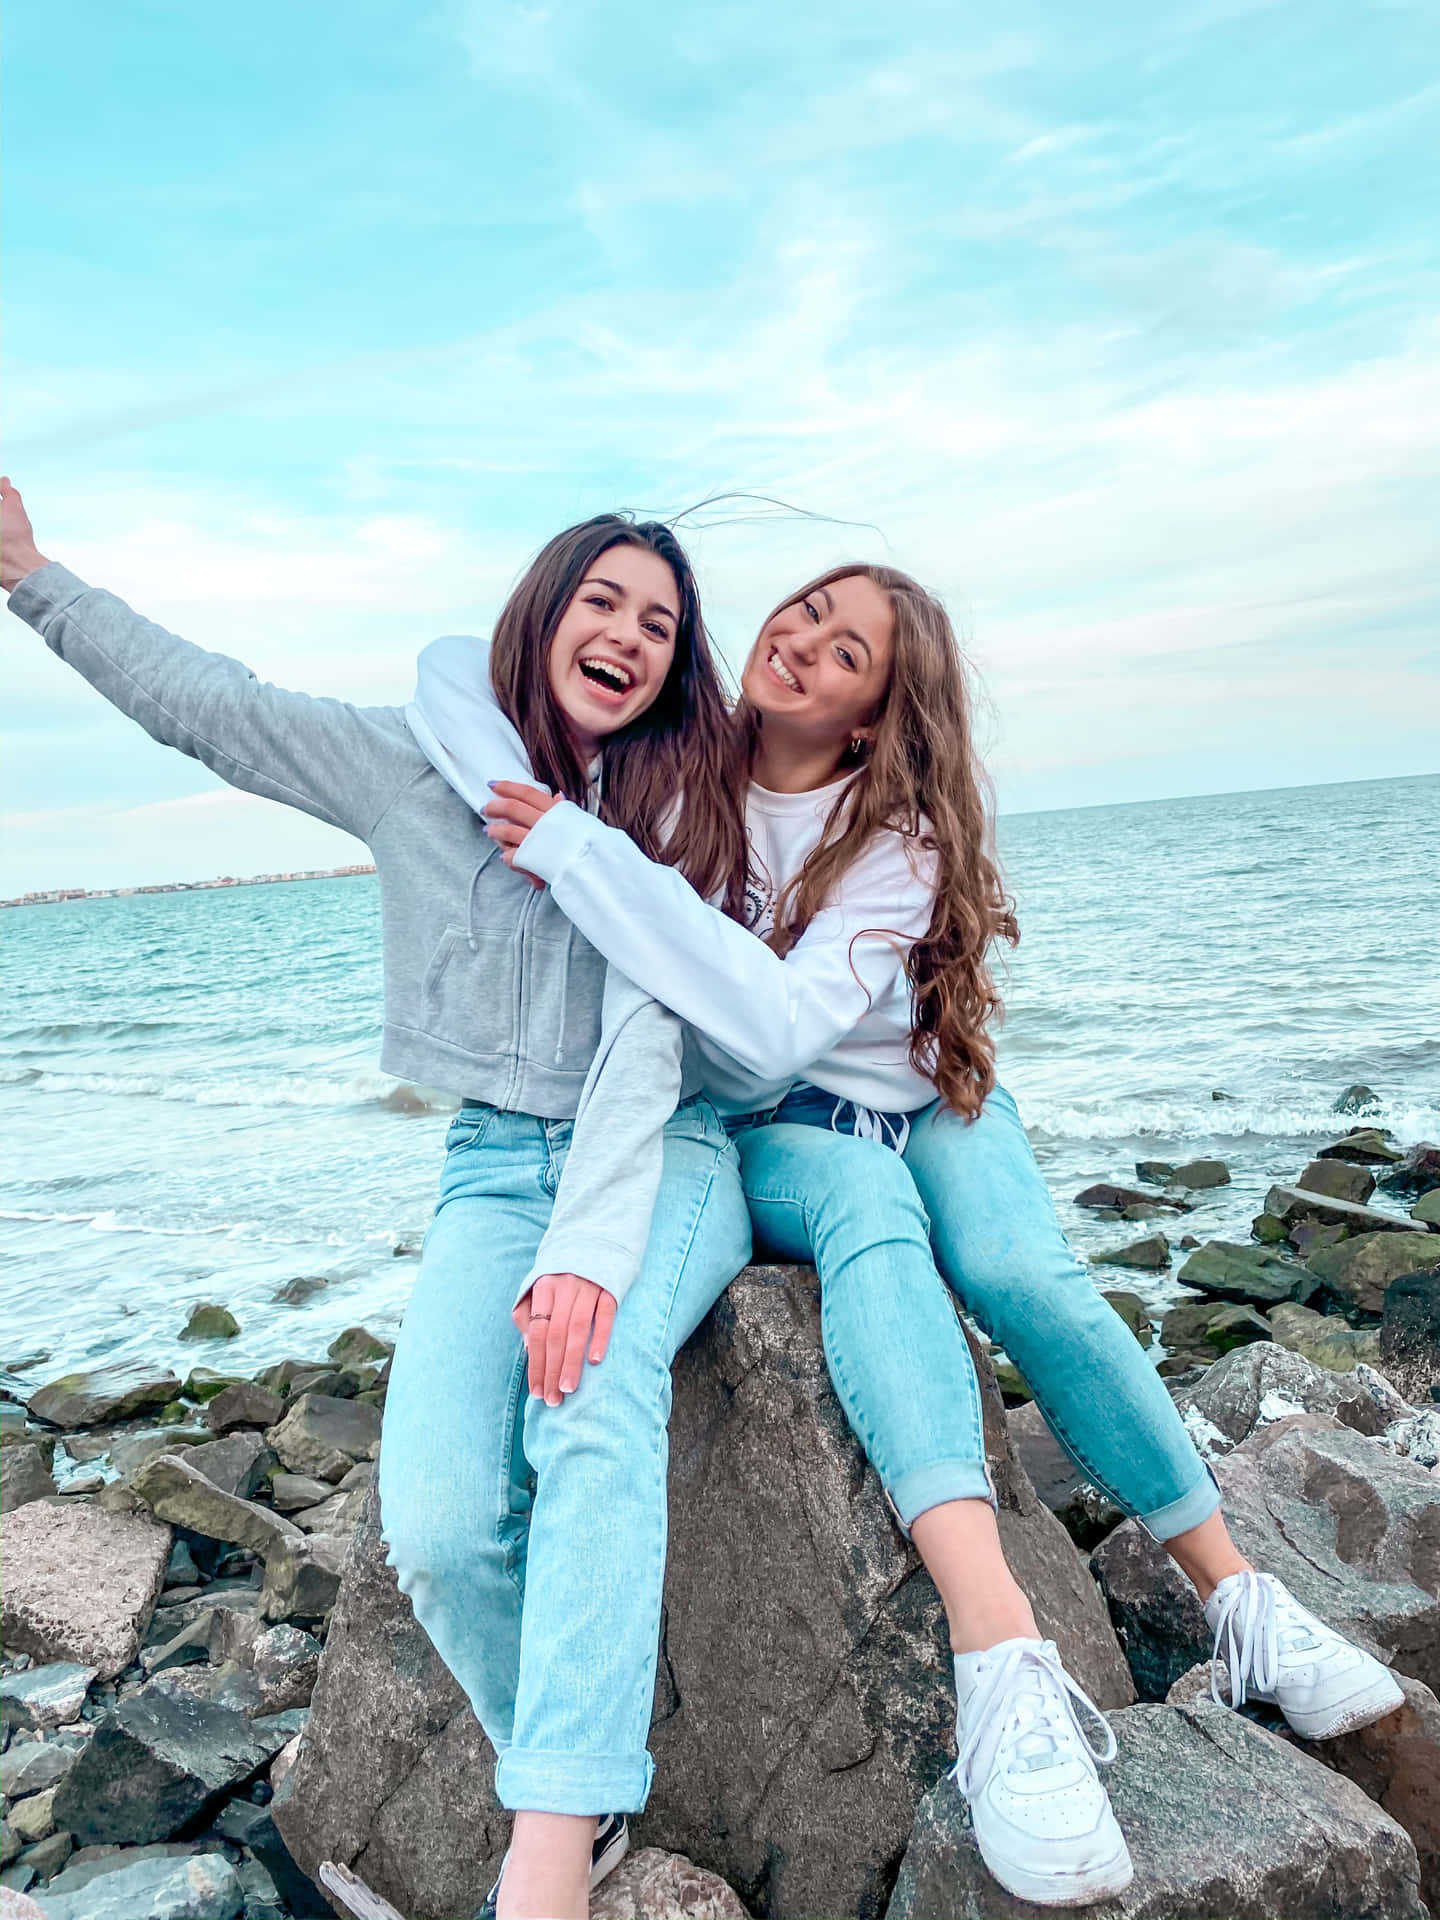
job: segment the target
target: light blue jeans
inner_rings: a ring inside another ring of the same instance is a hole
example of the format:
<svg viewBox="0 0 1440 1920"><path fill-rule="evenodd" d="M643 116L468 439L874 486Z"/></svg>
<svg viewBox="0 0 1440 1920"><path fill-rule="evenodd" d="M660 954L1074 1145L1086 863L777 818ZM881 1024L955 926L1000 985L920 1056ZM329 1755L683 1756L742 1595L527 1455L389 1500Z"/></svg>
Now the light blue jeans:
<svg viewBox="0 0 1440 1920"><path fill-rule="evenodd" d="M672 1359L750 1254L750 1231L734 1149L712 1107L703 1099L684 1103L666 1128L663 1178L641 1273L619 1308L605 1360L585 1367L579 1388L554 1408L527 1393L524 1349L509 1314L548 1222L572 1124L480 1107L464 1109L449 1131L440 1197L392 1363L379 1476L383 1526L392 1564L420 1622L467 1695L498 1755L495 1792L507 1808L583 1815L643 1808L654 1768L645 1747L652 1713L667 1532L666 1492Z"/></svg>
<svg viewBox="0 0 1440 1920"><path fill-rule="evenodd" d="M913 1116L904 1151L822 1125L731 1121L752 1216L759 1237L788 1258L813 1259L820 1276L822 1330L831 1377L850 1421L905 1525L941 1501L989 1496L977 1378L950 1294L1005 1350L1022 1372L1051 1428L1084 1476L1162 1541L1197 1525L1217 1509L1219 1494L1157 1373L1065 1239L1012 1098L998 1086L971 1124L938 1103Z"/></svg>

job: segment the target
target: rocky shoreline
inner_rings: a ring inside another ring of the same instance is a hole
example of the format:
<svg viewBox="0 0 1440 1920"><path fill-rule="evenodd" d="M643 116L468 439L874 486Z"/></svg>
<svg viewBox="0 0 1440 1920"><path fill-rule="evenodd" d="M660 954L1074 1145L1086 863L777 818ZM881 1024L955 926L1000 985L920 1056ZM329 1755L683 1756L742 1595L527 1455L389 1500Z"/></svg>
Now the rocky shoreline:
<svg viewBox="0 0 1440 1920"><path fill-rule="evenodd" d="M90 1920L292 1920L335 1911L314 1881L325 1858L351 1868L415 1920L472 1913L504 1845L484 1737L384 1567L373 1484L390 1354L386 1341L352 1327L320 1359L280 1361L255 1377L126 1365L30 1385L0 1378L0 1482L4 1519L0 1913ZM1323 1749L1302 1749L1274 1718L1216 1707L1194 1671L1209 1650L1195 1598L1146 1534L1079 1478L1006 1358L975 1345L1007 1552L1073 1672L1111 1716L1121 1753L1109 1783L1138 1864L1135 1887L1106 1912L1160 1916L1423 1915L1440 1897L1440 1345L1440 1148L1357 1125L1274 1185L1245 1245L1185 1233L1199 1196L1229 1179L1223 1162L1149 1162L1075 1196L1082 1209L1148 1230L1103 1251L1094 1274L1169 1270L1176 1235L1186 1296L1160 1318L1161 1371L1219 1481L1239 1544L1394 1667L1407 1695L1402 1713ZM939 1604L850 1435L825 1375L814 1278L806 1269L753 1267L739 1278L677 1363L671 1463L672 1541L655 1723L656 1791L636 1830L641 1850L597 1897L596 1914L953 1915L1020 1913L982 1873L954 1789L939 1784L953 1736ZM1107 1295L1145 1346L1156 1334L1137 1294ZM223 1307L196 1334L224 1339Z"/></svg>

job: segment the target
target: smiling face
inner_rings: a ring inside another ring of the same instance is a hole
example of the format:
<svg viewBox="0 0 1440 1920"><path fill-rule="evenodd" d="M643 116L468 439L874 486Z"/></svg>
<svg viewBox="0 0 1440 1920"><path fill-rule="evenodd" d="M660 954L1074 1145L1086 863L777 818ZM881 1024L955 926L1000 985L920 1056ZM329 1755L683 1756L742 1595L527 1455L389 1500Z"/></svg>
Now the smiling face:
<svg viewBox="0 0 1440 1920"><path fill-rule="evenodd" d="M856 735L865 737L883 705L890 681L894 647L894 614L889 595L866 576L856 574L828 582L777 611L762 629L743 670L742 685L745 698L763 718L767 741L788 737L812 752L833 747L837 767Z"/></svg>
<svg viewBox="0 0 1440 1920"><path fill-rule="evenodd" d="M549 649L547 679L581 760L592 759L602 740L641 716L660 695L674 658L681 597L672 568L650 549L621 543L604 550L588 569L559 622Z"/></svg>

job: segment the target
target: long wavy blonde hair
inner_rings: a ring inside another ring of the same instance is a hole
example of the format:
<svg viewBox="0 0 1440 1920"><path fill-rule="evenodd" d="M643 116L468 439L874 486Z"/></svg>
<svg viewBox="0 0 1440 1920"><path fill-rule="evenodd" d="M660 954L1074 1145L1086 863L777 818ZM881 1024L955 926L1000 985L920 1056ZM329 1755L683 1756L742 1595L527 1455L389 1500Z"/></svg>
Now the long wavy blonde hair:
<svg viewBox="0 0 1440 1920"><path fill-rule="evenodd" d="M846 872L879 832L897 828L936 856L935 904L927 934L910 948L906 964L915 1009L910 1054L915 1069L933 1081L948 1107L973 1118L995 1083L994 1043L990 1031L1004 1011L989 965L989 950L997 939L1014 946L1020 937L1013 902L1004 885L994 841L993 790L975 747L968 667L944 605L904 572L867 563L836 566L786 598L767 619L841 579L863 575L888 596L895 625L890 685L852 779L836 801L817 846L777 899L770 945L782 956L790 950ZM735 712L737 772L748 775L762 719L742 697Z"/></svg>

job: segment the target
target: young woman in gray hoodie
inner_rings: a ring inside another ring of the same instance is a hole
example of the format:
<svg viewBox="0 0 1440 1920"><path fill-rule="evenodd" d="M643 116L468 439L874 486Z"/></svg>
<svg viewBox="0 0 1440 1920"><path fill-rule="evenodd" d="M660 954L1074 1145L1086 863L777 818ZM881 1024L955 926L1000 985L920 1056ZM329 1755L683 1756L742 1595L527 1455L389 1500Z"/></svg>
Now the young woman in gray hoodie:
<svg viewBox="0 0 1440 1920"><path fill-rule="evenodd" d="M20 495L0 481L0 579L13 610L123 713L236 786L294 805L365 840L375 857L383 908L385 1008L382 1067L458 1094L436 1211L392 1365L380 1473L382 1516L392 1562L427 1632L467 1693L497 1752L496 1794L517 1816L498 1906L503 1916L586 1914L590 1882L626 1845L624 1814L644 1805L666 1534L666 1431L672 1356L750 1254L750 1230L733 1145L684 1058L679 1022L611 969L544 891L505 864L483 824L431 765L399 707L361 708L265 685L237 661L192 646L38 553ZM499 616L491 656L492 683L539 776L683 871L703 895L744 887L742 823L723 790L726 714L687 557L667 527L606 514L565 531L545 546Z"/></svg>

